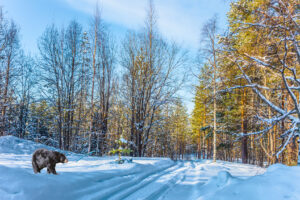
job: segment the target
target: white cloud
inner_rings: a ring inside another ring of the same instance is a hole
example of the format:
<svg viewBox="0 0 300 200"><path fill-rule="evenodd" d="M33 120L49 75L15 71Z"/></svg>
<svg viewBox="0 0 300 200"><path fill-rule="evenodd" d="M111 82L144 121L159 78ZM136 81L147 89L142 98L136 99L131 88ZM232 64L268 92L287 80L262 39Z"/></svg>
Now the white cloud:
<svg viewBox="0 0 300 200"><path fill-rule="evenodd" d="M102 0L98 2L99 6L101 10L101 14L103 18L107 21L115 24L124 26L130 28L137 28L140 23L142 22L145 15L145 11L146 1L140 0ZM77 9L85 12L89 14L93 14L95 10L95 6L97 5L97 0L65 0L72 6Z"/></svg>
<svg viewBox="0 0 300 200"><path fill-rule="evenodd" d="M228 2L226 5L223 0L210 0L212 1L204 0L156 0L154 2L158 17L158 26L162 34L169 39L174 40L188 48L197 49L199 40L201 24L216 13L220 13L220 17L224 18L224 15L228 6ZM146 11L148 0L100 0L99 5L101 9L103 19L113 24L124 26L131 29L136 29L142 26L146 15ZM72 6L77 9L85 12L91 14L94 12L97 0L65 0Z"/></svg>

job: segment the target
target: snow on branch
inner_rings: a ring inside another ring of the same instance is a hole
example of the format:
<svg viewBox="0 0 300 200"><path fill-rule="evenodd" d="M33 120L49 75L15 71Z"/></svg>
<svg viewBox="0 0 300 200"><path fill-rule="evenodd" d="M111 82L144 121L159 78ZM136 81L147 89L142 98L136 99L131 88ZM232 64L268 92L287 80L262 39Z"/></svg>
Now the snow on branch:
<svg viewBox="0 0 300 200"><path fill-rule="evenodd" d="M278 117L274 117L269 119L263 118L257 115L257 118L262 121L269 124L273 124L285 119L287 117L292 114L295 114L296 113L295 109L293 110L292 110L283 115L282 115Z"/></svg>
<svg viewBox="0 0 300 200"><path fill-rule="evenodd" d="M296 131L298 132L299 130L297 126L297 123L294 123L293 127L285 132L284 135L285 135L289 134L287 139L284 144L281 148L276 154L277 159L279 156L290 142L290 141L293 137L294 136Z"/></svg>
<svg viewBox="0 0 300 200"><path fill-rule="evenodd" d="M237 140L243 137L247 136L256 135L265 134L272 129L273 129L273 128L275 125L275 123L262 130L254 132L246 133L236 133L232 135L238 136L238 139Z"/></svg>
<svg viewBox="0 0 300 200"><path fill-rule="evenodd" d="M250 88L254 87L267 90L271 90L270 89L269 87L262 86L258 84L248 84L250 85L236 86L232 87L217 91L219 92L217 93L223 93L230 92L236 89Z"/></svg>
<svg viewBox="0 0 300 200"><path fill-rule="evenodd" d="M286 30L287 28L279 24L275 25L269 25L262 23L264 22L260 23L248 23L240 21L236 22L236 24L243 25L247 25L247 27L243 27L243 28L256 27L267 28L271 29L280 28ZM241 29L240 27L239 29Z"/></svg>
<svg viewBox="0 0 300 200"><path fill-rule="evenodd" d="M281 72L280 70L279 70L275 67L265 62L260 59L253 57L245 53L246 54L242 54L245 56L258 64L263 66L266 67L273 69L273 70Z"/></svg>

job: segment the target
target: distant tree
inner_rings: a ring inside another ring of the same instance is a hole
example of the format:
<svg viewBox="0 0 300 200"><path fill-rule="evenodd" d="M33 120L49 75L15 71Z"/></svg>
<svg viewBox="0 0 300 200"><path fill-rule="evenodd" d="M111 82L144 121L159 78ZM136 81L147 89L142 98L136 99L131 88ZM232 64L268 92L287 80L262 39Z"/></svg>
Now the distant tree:
<svg viewBox="0 0 300 200"><path fill-rule="evenodd" d="M58 142L54 140L56 140L57 139L55 133L56 129L51 129L52 125L54 124L53 122L54 118L54 114L51 109L48 105L46 101L42 101L38 103L34 102L31 102L30 105L29 110L30 110L28 118L28 124L26 128L26 132L28 132L28 136L27 134L25 138L26 138L37 141L38 142L44 142L49 145L53 146L58 147Z"/></svg>
<svg viewBox="0 0 300 200"><path fill-rule="evenodd" d="M171 122L173 129L171 134L172 136L172 141L173 141L175 145L176 159L183 159L185 154L187 153L186 150L187 150L188 140L190 140L189 133L190 135L190 130L188 129L189 125L189 122L187 113L185 109L180 101L176 101L173 112L171 116Z"/></svg>

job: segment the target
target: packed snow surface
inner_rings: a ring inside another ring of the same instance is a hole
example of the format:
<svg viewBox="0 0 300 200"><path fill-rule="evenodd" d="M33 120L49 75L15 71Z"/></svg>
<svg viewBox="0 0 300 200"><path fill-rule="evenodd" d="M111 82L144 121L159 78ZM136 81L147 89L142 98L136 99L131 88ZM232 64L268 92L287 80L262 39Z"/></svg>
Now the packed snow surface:
<svg viewBox="0 0 300 200"><path fill-rule="evenodd" d="M87 200L91 199L100 200L108 199L117 200L131 200L144 199L153 200L157 199L166 200L239 200L276 200L289 199L293 200L300 199L300 167L287 167L279 164L271 166L267 170L254 166L220 161L213 163L209 160L181 161L175 162L165 158L134 158L132 163L118 164L114 163L115 157L88 157L77 154L65 152L69 161L65 164L57 164L56 169L59 175L49 175L44 168L41 174L34 174L31 165L31 155L37 148L55 149L43 145L9 136L0 137L0 199L7 200L13 199L20 200L43 200L78 199Z"/></svg>

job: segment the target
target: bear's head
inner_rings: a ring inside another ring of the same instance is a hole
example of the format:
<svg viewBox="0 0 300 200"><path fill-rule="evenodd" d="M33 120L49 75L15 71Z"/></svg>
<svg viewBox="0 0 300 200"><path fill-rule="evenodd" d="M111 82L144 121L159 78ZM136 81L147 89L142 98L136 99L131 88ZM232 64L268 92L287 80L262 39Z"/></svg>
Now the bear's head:
<svg viewBox="0 0 300 200"><path fill-rule="evenodd" d="M65 155L59 152L57 152L56 157L57 157L57 161L61 163L67 163L68 161L68 160Z"/></svg>

